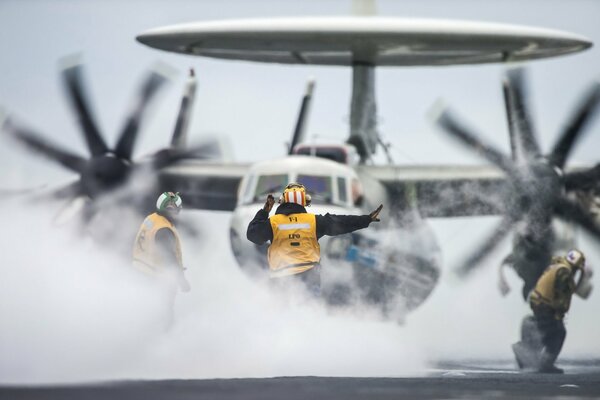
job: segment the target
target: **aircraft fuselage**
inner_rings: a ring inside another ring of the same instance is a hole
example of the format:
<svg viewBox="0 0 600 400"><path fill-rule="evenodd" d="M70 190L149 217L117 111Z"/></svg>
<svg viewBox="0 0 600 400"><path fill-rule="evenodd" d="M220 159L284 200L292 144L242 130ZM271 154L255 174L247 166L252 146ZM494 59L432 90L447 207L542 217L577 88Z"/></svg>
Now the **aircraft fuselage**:
<svg viewBox="0 0 600 400"><path fill-rule="evenodd" d="M354 233L332 237L324 237L320 240L323 290L323 295L328 303L338 305L368 305L380 311L382 315L401 321L407 312L419 306L429 295L437 283L440 269L440 255L437 240L425 222L417 216L407 219L399 217L397 210L389 209L389 205L393 204L384 188L375 180L371 181L358 175L351 166L316 157L292 155L284 158L254 164L241 182L238 194L238 204L232 215L230 227L230 236L232 251L241 269L259 280L268 278L268 267L266 253L269 243L258 246L246 239L247 226L264 203L268 194L272 194L277 199L288 182L296 181L304 184L312 197L312 204L306 211L317 214L341 214L358 215L370 212L380 204L384 204L384 211L381 215L381 222Z"/></svg>

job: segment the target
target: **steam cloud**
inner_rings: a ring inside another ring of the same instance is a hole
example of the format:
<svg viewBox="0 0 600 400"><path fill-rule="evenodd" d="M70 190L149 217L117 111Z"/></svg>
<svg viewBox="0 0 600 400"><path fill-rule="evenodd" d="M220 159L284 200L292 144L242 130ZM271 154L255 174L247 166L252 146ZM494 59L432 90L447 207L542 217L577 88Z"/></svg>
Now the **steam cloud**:
<svg viewBox="0 0 600 400"><path fill-rule="evenodd" d="M238 269L230 252L226 234L229 222L228 214L184 210L181 216L196 225L203 234L198 238L184 237L184 257L192 293L177 295L174 325L165 330L166 300L157 289L130 267L129 258L70 227L54 227L51 222L54 210L11 203L0 210L5 225L0 235L3 250L0 257L0 383L75 382L120 379L187 379L284 376L289 375L338 376L400 376L425 374L438 360L452 358L496 358L511 360L509 344L517 340L520 319L529 311L518 295L518 279L513 277L514 292L506 299L500 299L495 288L495 274L489 269L480 272L466 283L453 282L448 270L443 271L442 282L422 307L408 316L405 326L356 310L328 310L315 303L297 297L284 301L248 278ZM599 297L594 293L588 302L574 300L564 355L600 355L600 344L592 339L600 336L600 325L593 316ZM448 265L466 249L456 238L462 235L473 238L494 224L495 220L465 219L458 221L434 222L433 227L441 241ZM122 227L139 225L139 216L114 226L116 240L122 243L134 239Z"/></svg>

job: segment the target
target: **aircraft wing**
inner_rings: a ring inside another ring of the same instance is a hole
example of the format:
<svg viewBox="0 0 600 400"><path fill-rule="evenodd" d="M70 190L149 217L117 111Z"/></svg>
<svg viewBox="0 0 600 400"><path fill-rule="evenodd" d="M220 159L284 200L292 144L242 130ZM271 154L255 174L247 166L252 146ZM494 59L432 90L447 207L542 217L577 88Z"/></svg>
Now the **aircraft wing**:
<svg viewBox="0 0 600 400"><path fill-rule="evenodd" d="M239 164L196 160L187 160L161 170L159 178L161 186L170 190L180 192L184 201L184 207L208 210L225 211L233 211L236 207L238 187L250 164L237 163Z"/></svg>
<svg viewBox="0 0 600 400"><path fill-rule="evenodd" d="M499 215L505 211L499 196L503 191L507 183L501 170L491 166L416 166L360 166L356 169L360 176L378 180L384 185L392 201L397 201L400 208L412 205L416 205L424 218L445 217Z"/></svg>

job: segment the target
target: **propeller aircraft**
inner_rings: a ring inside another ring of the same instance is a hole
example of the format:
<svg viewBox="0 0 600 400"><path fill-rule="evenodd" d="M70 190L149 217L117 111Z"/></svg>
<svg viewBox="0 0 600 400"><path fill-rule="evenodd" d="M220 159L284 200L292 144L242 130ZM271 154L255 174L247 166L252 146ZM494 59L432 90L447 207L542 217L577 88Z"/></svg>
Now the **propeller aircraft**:
<svg viewBox="0 0 600 400"><path fill-rule="evenodd" d="M256 246L245 239L246 227L269 193L278 193L290 181L298 181L306 185L314 201L310 213L363 214L382 203L386 205L378 229L321 241L323 260L323 291L328 303L369 305L398 321L425 301L438 283L441 269L440 245L426 219L462 216L504 215L501 225L479 251L459 268L466 274L475 269L496 242L514 228L526 227L515 236L513 255L507 258L529 288L557 244L550 222L554 214L578 224L596 236L600 230L587 205L572 198L583 193L596 200L598 166L586 169L565 169L566 158L597 106L597 94L582 106L571 126L562 134L549 157L542 157L527 113L523 80L519 72L508 73L505 89L513 158L505 157L456 121L455 115L446 109L436 116L437 124L491 160L493 166L422 166L374 165L373 158L378 149L385 150L377 127L375 85L376 67L441 66L494 63L511 63L570 54L588 49L592 44L586 38L560 31L503 24L460 21L365 17L256 19L193 23L153 29L138 35L138 41L153 48L189 55L225 59L286 64L343 66L352 67L352 96L350 110L350 131L345 143L306 143L305 133L314 84L309 81L287 152L281 158L249 164L221 161L218 145L211 141L188 149L185 138L196 87L193 75L186 86L170 146L138 161L132 157L143 117L147 114L149 103L166 80L163 73L151 72L146 79L114 147L108 147L97 126L82 81L83 67L72 62L63 69L62 76L71 105L91 155L86 158L58 146L8 117L2 128L23 145L80 175L78 181L50 193L52 198L85 199L89 208L87 220L103 206L103 199L127 191L149 177L152 184L145 186L135 207L145 213L158 193L165 190L181 191L187 208L232 212L229 234L232 251L242 270L259 279L265 279L265 246Z"/></svg>
<svg viewBox="0 0 600 400"><path fill-rule="evenodd" d="M595 180L594 169L570 171L566 181L556 178L554 168L534 165L534 142L520 113L526 112L519 75L509 74L506 98L511 130L511 144L524 148L515 162L526 163L528 174L535 170L533 180L552 181L540 189L490 147L482 145L458 127L449 112L442 113L437 123L482 152L496 165L474 167L373 165L372 157L382 142L376 127L375 70L377 66L443 66L461 64L506 63L563 55L584 50L592 44L585 38L564 32L510 25L455 21L369 17L256 19L206 22L175 25L149 30L136 37L140 43L162 50L196 56L272 63L350 66L353 72L349 135L345 144L310 144L303 142L303 131L313 84L309 82L287 156L250 165L187 160L161 170L160 179L164 187L177 188L194 208L231 211L230 239L233 252L242 269L256 276L265 277L265 246L256 246L245 239L246 226L269 193L279 193L288 181L299 181L305 185L313 197L312 213L366 213L380 203L386 204L385 221L375 233L363 232L322 242L324 265L323 288L326 299L332 304L370 304L392 319L402 320L406 313L422 304L437 284L441 261L438 240L427 224L426 218L439 217L497 215L512 212L502 224L502 236L519 221L536 222L533 210L550 216L554 211L569 221L575 221L597 236L598 224L582 206L558 195L542 201L541 196L547 191L560 190L561 183L579 178L586 183L570 187L577 190ZM549 260L554 243L551 234L528 257L539 256L533 268L516 261L512 263L529 288L542 271L538 268ZM563 167L566 156L584 124L576 123L562 135L553 157L554 166ZM593 113L598 102L594 100L586 103L581 110L582 120ZM520 254L527 236L516 235L513 255ZM505 207L527 197L534 205L518 208ZM474 256L461 270L471 270L480 260ZM565 204L564 211L554 210Z"/></svg>

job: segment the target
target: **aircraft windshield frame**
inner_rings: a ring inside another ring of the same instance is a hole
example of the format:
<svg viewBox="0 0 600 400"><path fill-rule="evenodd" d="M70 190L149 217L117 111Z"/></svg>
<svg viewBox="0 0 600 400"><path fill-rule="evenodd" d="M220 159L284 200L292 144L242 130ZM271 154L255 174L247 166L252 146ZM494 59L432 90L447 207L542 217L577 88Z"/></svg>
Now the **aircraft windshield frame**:
<svg viewBox="0 0 600 400"><path fill-rule="evenodd" d="M260 203L265 201L268 194L272 194L276 199L279 198L284 189L289 182L299 182L305 186L307 192L311 197L313 204L330 205L349 206L350 199L347 192L349 186L348 177L344 175L332 174L309 174L285 173L260 173L258 174L251 174L242 199L242 204Z"/></svg>
<svg viewBox="0 0 600 400"><path fill-rule="evenodd" d="M253 201L261 201L265 200L268 194L276 194L278 195L282 193L284 188L289 182L289 178L288 174L261 174L256 176L256 182L252 191L253 195L252 197Z"/></svg>
<svg viewBox="0 0 600 400"><path fill-rule="evenodd" d="M337 196L336 195L334 185L335 185L333 177L329 175L303 174L299 174L297 178L298 182L303 184L306 188L307 193L310 194L313 203L320 204L332 204L336 203Z"/></svg>

